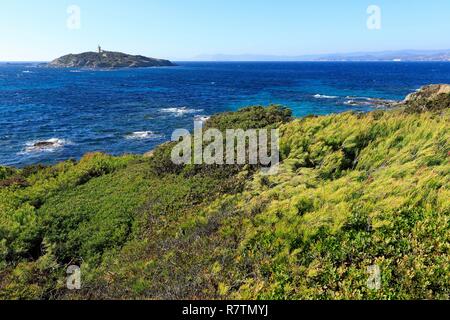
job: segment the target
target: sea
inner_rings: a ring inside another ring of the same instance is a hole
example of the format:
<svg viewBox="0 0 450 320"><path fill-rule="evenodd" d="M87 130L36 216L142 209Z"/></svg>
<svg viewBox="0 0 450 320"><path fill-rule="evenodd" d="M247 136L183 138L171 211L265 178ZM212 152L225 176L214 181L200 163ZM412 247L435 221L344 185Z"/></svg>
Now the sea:
<svg viewBox="0 0 450 320"><path fill-rule="evenodd" d="M80 159L85 153L98 151L116 155L127 153L142 154L171 139L172 131L182 128L191 130L195 120L204 120L217 113L237 110L246 106L278 104L291 108L295 117L339 113L351 110L366 112L380 107L380 100L401 100L408 94L427 84L438 83L450 83L450 63L442 62L177 62L177 67L111 70L54 69L44 68L35 63L0 63L0 165L22 167L35 164L50 164L69 159Z"/></svg>

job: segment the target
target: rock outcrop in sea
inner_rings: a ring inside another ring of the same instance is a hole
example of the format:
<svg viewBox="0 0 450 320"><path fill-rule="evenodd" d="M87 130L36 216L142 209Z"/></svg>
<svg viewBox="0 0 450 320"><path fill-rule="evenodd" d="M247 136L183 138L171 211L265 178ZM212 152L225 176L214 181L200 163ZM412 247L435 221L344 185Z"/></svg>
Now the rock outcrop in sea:
<svg viewBox="0 0 450 320"><path fill-rule="evenodd" d="M432 85L424 86L415 92L407 96L405 100L400 103L399 105L406 108L407 111L412 112L440 111L450 108L450 84L434 84Z"/></svg>
<svg viewBox="0 0 450 320"><path fill-rule="evenodd" d="M45 65L48 67L59 68L79 68L102 69L133 68L162 67L171 66L175 66L175 64L168 60L151 58L139 55L131 55L119 52L103 51L100 47L98 52L87 52L79 54L69 54L56 59Z"/></svg>
<svg viewBox="0 0 450 320"><path fill-rule="evenodd" d="M433 100L437 98L439 96L443 94L450 94L450 85L448 84L431 84L433 85L428 85L420 88L420 89L413 93L407 96L404 102L408 102L417 101L422 99Z"/></svg>

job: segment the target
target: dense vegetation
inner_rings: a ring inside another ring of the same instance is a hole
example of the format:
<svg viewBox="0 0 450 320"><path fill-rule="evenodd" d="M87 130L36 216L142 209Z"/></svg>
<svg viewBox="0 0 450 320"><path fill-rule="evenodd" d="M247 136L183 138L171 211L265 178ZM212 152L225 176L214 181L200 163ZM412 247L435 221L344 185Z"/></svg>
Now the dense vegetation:
<svg viewBox="0 0 450 320"><path fill-rule="evenodd" d="M35 166L22 169L0 168L0 299L101 299L110 298L179 299L183 298L246 299L448 299L450 295L450 273L449 108L449 95L438 98L447 104L445 108L409 106L389 111L375 111L367 114L349 113L292 120L288 109L275 106L267 108L255 107L213 117L206 126L220 128L280 127L282 160L277 176L265 176L252 166L174 166L170 160L171 144L161 145L150 158L132 155L114 157L103 154L88 154L79 162L66 162L50 167ZM65 287L66 267L74 264L82 267L82 291L68 291ZM381 272L381 289L374 290L367 287L367 267L378 264Z"/></svg>

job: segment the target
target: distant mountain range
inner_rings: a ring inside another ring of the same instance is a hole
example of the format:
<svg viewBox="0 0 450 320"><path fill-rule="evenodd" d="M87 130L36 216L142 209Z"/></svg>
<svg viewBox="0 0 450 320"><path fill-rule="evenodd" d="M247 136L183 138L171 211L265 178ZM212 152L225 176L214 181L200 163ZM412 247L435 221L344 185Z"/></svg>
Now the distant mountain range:
<svg viewBox="0 0 450 320"><path fill-rule="evenodd" d="M307 55L295 56L260 55L249 54L241 55L228 55L224 54L208 55L200 55L192 59L194 61L287 61L285 62L292 61L450 61L450 50L430 50L426 51L414 50L404 50L400 51L365 52L330 54Z"/></svg>

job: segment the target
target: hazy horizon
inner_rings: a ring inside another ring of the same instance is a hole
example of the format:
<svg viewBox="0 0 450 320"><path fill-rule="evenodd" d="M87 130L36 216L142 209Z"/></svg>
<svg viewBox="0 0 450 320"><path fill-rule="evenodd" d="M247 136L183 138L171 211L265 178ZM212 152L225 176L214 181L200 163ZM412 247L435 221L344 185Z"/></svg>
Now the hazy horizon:
<svg viewBox="0 0 450 320"><path fill-rule="evenodd" d="M405 49L403 50L391 50L367 52L362 51L360 52L344 52L322 53L303 55L277 55L255 54L250 53L244 54L228 54L224 53L210 54L201 54L193 57L178 59L172 59L173 61L198 62L215 62L213 61L222 62L232 61L251 62L309 62L321 62L314 60L308 60L305 58L315 58L331 56L346 56L351 62L351 58L360 55L370 55L372 54L377 55L401 53L405 54L410 53L424 54L424 55L436 53L446 53L450 54L450 49L443 49L423 50ZM0 60L0 63L40 63L52 61L54 58L47 60ZM238 58L241 57L247 58L244 60L227 60L231 58ZM210 59L224 57L225 60L212 60ZM77 54L82 52L68 52L65 54ZM113 49L109 49L105 51L117 51ZM94 50L87 50L83 52L96 51ZM274 58L274 60L265 60L269 58ZM255 60L247 60L253 57Z"/></svg>

